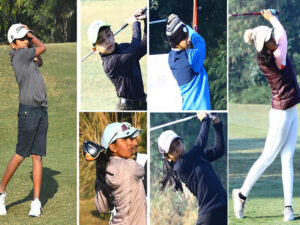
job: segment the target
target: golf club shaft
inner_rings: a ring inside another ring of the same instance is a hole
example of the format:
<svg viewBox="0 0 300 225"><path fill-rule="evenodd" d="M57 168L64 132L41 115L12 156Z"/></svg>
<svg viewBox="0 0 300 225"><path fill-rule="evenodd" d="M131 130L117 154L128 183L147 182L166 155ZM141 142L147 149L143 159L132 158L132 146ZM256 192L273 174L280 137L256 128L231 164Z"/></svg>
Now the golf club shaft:
<svg viewBox="0 0 300 225"><path fill-rule="evenodd" d="M119 30L114 33L114 37L116 35L121 31L128 26L128 23L127 23L123 25ZM81 61L82 62L95 52L96 51L91 51L88 55L84 57ZM147 6L142 9L142 14L147 10ZM136 16L137 18L137 15Z"/></svg>
<svg viewBox="0 0 300 225"><path fill-rule="evenodd" d="M84 57L81 61L82 62L91 55L96 51L94 51L92 50L89 54Z"/></svg>
<svg viewBox="0 0 300 225"><path fill-rule="evenodd" d="M125 23L119 30L114 33L114 36L120 32L121 31L128 26L128 23ZM147 10L147 6L142 9L142 14ZM134 15L137 17L138 17L138 15Z"/></svg>
<svg viewBox="0 0 300 225"><path fill-rule="evenodd" d="M13 23L16 24L17 22L6 14L1 10L0 10L2 14L2 16L3 14L5 18L6 17L8 21Z"/></svg>
<svg viewBox="0 0 300 225"><path fill-rule="evenodd" d="M230 15L231 17L244 16L259 15L261 15L261 12L252 12L248 13L244 13L236 14L232 14ZM280 13L276 10L272 11L271 11L273 15L277 15Z"/></svg>
<svg viewBox="0 0 300 225"><path fill-rule="evenodd" d="M191 116L181 119L167 123L154 127L150 128L150 131L153 131L158 129L161 128L175 124L189 120L197 117L197 115L192 115L194 116Z"/></svg>
<svg viewBox="0 0 300 225"><path fill-rule="evenodd" d="M163 20L158 20L149 22L150 26L152 24L160 23L163 23L167 21L167 19L161 19Z"/></svg>

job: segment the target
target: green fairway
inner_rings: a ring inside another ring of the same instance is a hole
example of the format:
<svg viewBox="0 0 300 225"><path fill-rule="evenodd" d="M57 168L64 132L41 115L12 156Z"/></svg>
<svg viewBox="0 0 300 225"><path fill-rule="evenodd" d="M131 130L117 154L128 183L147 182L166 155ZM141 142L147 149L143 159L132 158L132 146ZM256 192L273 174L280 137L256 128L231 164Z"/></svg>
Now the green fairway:
<svg viewBox="0 0 300 225"><path fill-rule="evenodd" d="M101 59L98 53L94 54L81 63L81 109L85 111L98 110L105 111L115 110L118 100L114 86L104 72ZM128 17L135 13L136 9L142 8L147 5L147 1L143 0L128 0L125 5L123 0L115 0L105 1L100 0L96 1L81 1L81 59L90 52L92 47L88 40L87 33L88 28L91 23L96 20L103 20L109 23L113 32L115 32L125 24ZM131 42L131 38L132 32L130 27L128 27L115 36L115 41L118 43ZM145 93L147 89L146 63L147 58L145 55L140 62L143 77Z"/></svg>
<svg viewBox="0 0 300 225"><path fill-rule="evenodd" d="M44 78L47 91L49 106L48 112L49 120L49 124L47 144L47 156L43 158L43 179L40 199L43 206L43 212L40 218L30 218L28 215L30 208L30 202L33 198L32 179L32 163L30 158L26 158L16 172L6 189L7 195L6 200L7 212L7 216L0 216L0 224L14 225L25 224L76 224L76 191L77 187L76 176L76 63L76 43L63 43L61 44L46 44L47 50L42 56L44 63L40 70ZM17 140L17 121L18 99L18 88L8 54L10 50L10 46L0 46L0 141L1 145L0 150L1 154L0 161L0 177L3 174L7 164L11 157L14 153Z"/></svg>
<svg viewBox="0 0 300 225"><path fill-rule="evenodd" d="M281 167L280 154L275 160L271 166L266 170L252 189L248 197L248 201L246 204L245 218L242 220L237 220L234 215L231 194L232 188L240 188L244 181L248 172L253 164L260 155L263 149L268 130L268 126L269 122L268 118L269 112L271 106L267 105L245 105L231 104L229 110L230 115L229 120L229 206L229 224L241 224L258 225L268 224L272 225L287 224L283 222L283 211L284 207L281 174ZM293 204L295 220L288 224L300 224L300 147L300 139L298 134L298 138L294 158L294 193Z"/></svg>

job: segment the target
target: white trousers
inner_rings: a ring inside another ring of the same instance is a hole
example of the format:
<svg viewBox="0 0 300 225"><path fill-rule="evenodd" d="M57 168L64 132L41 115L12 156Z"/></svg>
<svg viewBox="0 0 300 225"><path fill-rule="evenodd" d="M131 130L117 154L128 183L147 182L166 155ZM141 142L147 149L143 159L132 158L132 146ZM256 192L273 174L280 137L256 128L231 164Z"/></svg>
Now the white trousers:
<svg viewBox="0 0 300 225"><path fill-rule="evenodd" d="M284 200L285 206L292 206L293 188L293 157L295 149L297 139L298 125L298 120L297 107L293 107L286 110L271 109L269 113L269 129L264 149L261 155L253 165L250 170L240 190L241 194L247 197L251 189L256 182L262 174L275 159L279 152L281 152L282 176L283 187L284 195Z"/></svg>

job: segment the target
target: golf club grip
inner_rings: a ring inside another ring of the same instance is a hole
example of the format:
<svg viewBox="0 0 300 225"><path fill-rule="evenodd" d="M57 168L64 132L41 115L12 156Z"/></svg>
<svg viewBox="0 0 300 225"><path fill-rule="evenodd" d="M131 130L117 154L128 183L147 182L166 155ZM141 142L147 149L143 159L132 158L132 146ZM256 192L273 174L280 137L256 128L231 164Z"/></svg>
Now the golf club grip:
<svg viewBox="0 0 300 225"><path fill-rule="evenodd" d="M142 13L143 13L147 10L147 6L146 6L142 9Z"/></svg>

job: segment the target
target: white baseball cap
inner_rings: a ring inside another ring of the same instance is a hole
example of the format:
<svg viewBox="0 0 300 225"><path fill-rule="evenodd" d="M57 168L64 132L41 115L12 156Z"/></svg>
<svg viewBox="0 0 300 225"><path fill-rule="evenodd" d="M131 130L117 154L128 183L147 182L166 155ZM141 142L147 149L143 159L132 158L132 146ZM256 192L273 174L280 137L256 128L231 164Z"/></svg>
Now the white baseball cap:
<svg viewBox="0 0 300 225"><path fill-rule="evenodd" d="M253 29L247 29L244 34L244 39L246 43L254 43L256 49L259 53L262 50L265 42L269 41L270 37L271 39L272 32L274 28L271 28L267 26L259 26Z"/></svg>
<svg viewBox="0 0 300 225"><path fill-rule="evenodd" d="M91 44L94 45L96 43L98 36L99 30L103 27L110 27L110 24L109 24L104 21L98 20L96 21L95 21L89 26L88 31L88 38Z"/></svg>
<svg viewBox="0 0 300 225"><path fill-rule="evenodd" d="M173 140L175 140L177 138L183 139L181 137L176 134L173 130L167 130L162 133L158 139L158 144L159 152L163 155L168 153L170 148L170 146Z"/></svg>
<svg viewBox="0 0 300 225"><path fill-rule="evenodd" d="M141 133L143 130L142 129L138 129L132 126L130 123L126 122L118 123L120 122L116 122L108 125L106 127L102 135L101 142L101 146L105 148L106 149L108 149L109 145L115 141L116 140L121 138L130 137L130 136L134 138L141 134Z"/></svg>
<svg viewBox="0 0 300 225"><path fill-rule="evenodd" d="M8 38L8 42L10 43L14 41L15 39L19 39L24 37L28 32L32 32L31 30L27 30L23 24L14 24L9 28L7 36Z"/></svg>

